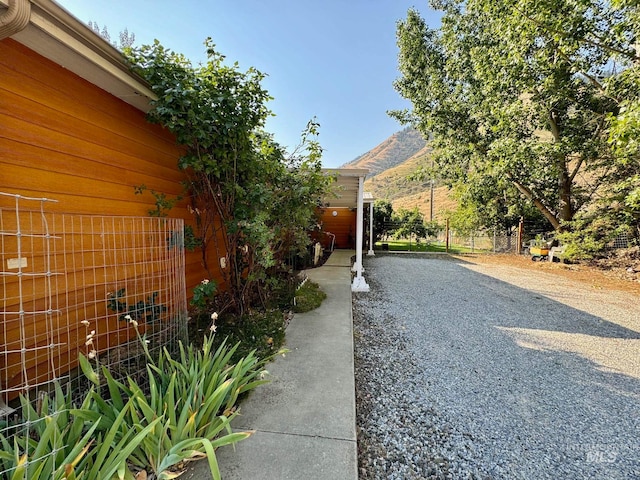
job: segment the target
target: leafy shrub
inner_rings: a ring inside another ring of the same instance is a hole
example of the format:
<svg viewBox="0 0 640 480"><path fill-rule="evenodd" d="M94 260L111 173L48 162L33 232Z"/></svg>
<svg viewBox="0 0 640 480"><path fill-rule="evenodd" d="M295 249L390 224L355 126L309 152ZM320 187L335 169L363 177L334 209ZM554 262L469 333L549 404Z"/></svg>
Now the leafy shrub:
<svg viewBox="0 0 640 480"><path fill-rule="evenodd" d="M255 310L241 316L229 314L221 315L217 322L217 334L214 341L217 346L225 341L230 344L237 344L237 348L231 359L234 363L254 350L256 356L260 358L272 358L284 344L286 324L288 314L276 309L261 311Z"/></svg>
<svg viewBox="0 0 640 480"><path fill-rule="evenodd" d="M622 225L618 223L612 218L604 216L589 216L585 215L576 219L568 225L572 229L558 234L557 236L566 246L563 257L570 261L590 260L596 258L605 254L607 245L612 241L621 233L627 229L626 225Z"/></svg>
<svg viewBox="0 0 640 480"><path fill-rule="evenodd" d="M194 308L197 313L206 313L213 303L215 294L217 290L217 285L215 281L212 281L205 279L193 289L193 296L190 303Z"/></svg>
<svg viewBox="0 0 640 480"><path fill-rule="evenodd" d="M315 309L319 307L324 299L328 296L321 290L319 284L309 281L305 281L298 289L295 296L295 301L293 309L294 313L304 313Z"/></svg>
<svg viewBox="0 0 640 480"><path fill-rule="evenodd" d="M249 436L252 432L231 432L230 422L238 412L238 397L264 383L264 365L281 351L275 351L259 360L253 351L233 362L238 345L232 347L224 340L215 348L214 335L207 335L201 349L181 344L178 358L173 358L165 348L155 360L149 354L144 339L140 338L149 361L147 368L149 388L146 392L130 377L125 384L115 380L106 367L96 372L89 359L81 355L80 362L83 373L93 385L78 408L73 404L71 392L64 394L60 386L56 385L53 398L44 397L38 412L25 397L21 398L25 429L10 436L0 433L0 469L7 480L60 480L119 479L134 480L136 472L150 470L157 479L176 478L180 466L187 461L207 457L213 479L221 479L215 455L215 448L237 442Z"/></svg>

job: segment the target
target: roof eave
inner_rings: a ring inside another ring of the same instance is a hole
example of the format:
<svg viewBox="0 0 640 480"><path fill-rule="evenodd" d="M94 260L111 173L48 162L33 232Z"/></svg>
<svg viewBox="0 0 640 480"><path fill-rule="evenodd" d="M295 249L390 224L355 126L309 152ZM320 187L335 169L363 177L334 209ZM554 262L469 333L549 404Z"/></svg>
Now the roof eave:
<svg viewBox="0 0 640 480"><path fill-rule="evenodd" d="M131 71L126 60L121 52L98 35L90 28L52 0L31 0L31 11L29 21L25 28L11 36L11 38L129 104L144 112L148 112L151 107L150 102L156 98L146 82ZM0 6L8 7L9 0L0 0Z"/></svg>
<svg viewBox="0 0 640 480"><path fill-rule="evenodd" d="M335 176L336 179L333 185L333 194L325 199L325 205L335 208L353 208L357 207L358 201L358 194L360 178L364 179L369 172L369 169L337 168L321 169L325 174Z"/></svg>

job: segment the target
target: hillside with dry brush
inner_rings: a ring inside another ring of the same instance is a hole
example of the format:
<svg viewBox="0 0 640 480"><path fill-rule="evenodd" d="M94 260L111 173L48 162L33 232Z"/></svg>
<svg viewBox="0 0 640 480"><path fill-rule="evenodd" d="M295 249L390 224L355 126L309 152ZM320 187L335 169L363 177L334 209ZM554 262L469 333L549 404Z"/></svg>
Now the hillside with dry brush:
<svg viewBox="0 0 640 480"><path fill-rule="evenodd" d="M386 200L392 203L394 210L418 208L429 221L431 213L431 196L429 180L414 180L409 177L420 168L429 166L431 162L431 148L419 132L411 128L407 128L390 137L368 152L343 166L345 168L368 168L370 172L365 182L365 190L372 193L376 199ZM447 212L455 209L456 203L446 187L435 185L433 199L433 220L444 221Z"/></svg>

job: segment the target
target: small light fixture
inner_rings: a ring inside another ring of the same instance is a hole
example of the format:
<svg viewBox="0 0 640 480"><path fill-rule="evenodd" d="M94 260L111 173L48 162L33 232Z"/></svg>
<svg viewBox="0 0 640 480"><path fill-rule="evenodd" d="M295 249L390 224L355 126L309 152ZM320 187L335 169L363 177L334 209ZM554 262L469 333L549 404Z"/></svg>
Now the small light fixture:
<svg viewBox="0 0 640 480"><path fill-rule="evenodd" d="M333 212L332 210L332 214L334 217L338 215L338 213L335 209Z"/></svg>

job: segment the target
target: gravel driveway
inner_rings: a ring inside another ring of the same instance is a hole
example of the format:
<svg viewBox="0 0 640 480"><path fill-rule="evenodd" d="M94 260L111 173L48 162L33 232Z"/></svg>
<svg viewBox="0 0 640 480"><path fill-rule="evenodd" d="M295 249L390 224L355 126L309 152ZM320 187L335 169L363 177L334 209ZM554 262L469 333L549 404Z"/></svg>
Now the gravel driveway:
<svg viewBox="0 0 640 480"><path fill-rule="evenodd" d="M447 257L387 254L365 259L365 269L371 292L354 295L354 325L360 479L640 479L640 297L621 292L598 290L551 274L500 265L478 265Z"/></svg>

